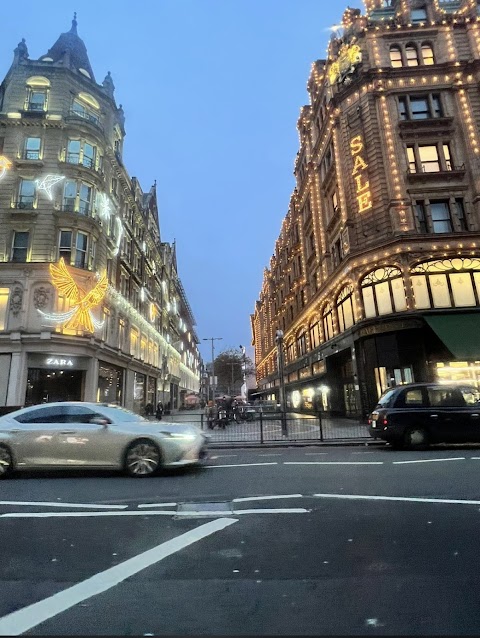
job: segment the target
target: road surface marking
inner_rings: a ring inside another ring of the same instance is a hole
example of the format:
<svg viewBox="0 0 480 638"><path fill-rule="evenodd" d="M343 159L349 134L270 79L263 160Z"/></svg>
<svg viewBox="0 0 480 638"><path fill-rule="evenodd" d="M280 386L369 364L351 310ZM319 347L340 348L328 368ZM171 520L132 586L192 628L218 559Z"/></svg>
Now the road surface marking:
<svg viewBox="0 0 480 638"><path fill-rule="evenodd" d="M143 508L158 507L164 507L171 506L169 507L174 507L178 504L175 502L171 502L169 503L159 503L139 504L138 507L139 509Z"/></svg>
<svg viewBox="0 0 480 638"><path fill-rule="evenodd" d="M314 494L313 497L324 498L355 500L377 500L392 501L413 502L430 503L455 504L480 505L480 500L441 499L408 497L392 497L386 496L364 495L331 494Z"/></svg>
<svg viewBox="0 0 480 638"><path fill-rule="evenodd" d="M104 592L169 556L237 522L235 519L225 518L209 522L198 527L95 575L77 584L50 597L11 613L0 619L0 635L5 636L12 635L17 636L86 600Z"/></svg>
<svg viewBox="0 0 480 638"><path fill-rule="evenodd" d="M406 464L421 463L438 462L451 461L466 460L465 457L457 457L453 458L452 456L452 458L430 459L413 460L399 461L393 462L393 464Z"/></svg>
<svg viewBox="0 0 480 638"><path fill-rule="evenodd" d="M265 500L281 499L294 498L303 498L303 495L299 494L292 494L290 495L276 495L266 496L246 497L236 498L231 501L235 503L238 502L258 501Z"/></svg>
<svg viewBox="0 0 480 638"><path fill-rule="evenodd" d="M473 460L480 460L480 457L469 457Z"/></svg>
<svg viewBox="0 0 480 638"><path fill-rule="evenodd" d="M328 455L328 453L312 453L306 452L305 455Z"/></svg>
<svg viewBox="0 0 480 638"><path fill-rule="evenodd" d="M325 461L311 461L306 462L302 461L303 462L284 462L283 465L380 465L385 463L383 462L339 462L329 461L331 462Z"/></svg>
<svg viewBox="0 0 480 638"><path fill-rule="evenodd" d="M16 501L0 501L0 505L24 506L47 507L72 508L101 509L126 509L129 505L112 505L90 504L69 503L61 502L44 502L34 501L30 502Z"/></svg>
<svg viewBox="0 0 480 638"><path fill-rule="evenodd" d="M215 455L210 457L211 459L226 458L233 458L239 456L237 455Z"/></svg>
<svg viewBox="0 0 480 638"><path fill-rule="evenodd" d="M259 457L263 457L278 456L282 456L282 453L269 453L267 454L258 454Z"/></svg>
<svg viewBox="0 0 480 638"><path fill-rule="evenodd" d="M205 465L204 468L220 468L241 467L264 466L274 465L278 465L278 463L276 462L262 462L262 463L240 464L236 464L214 465Z"/></svg>
<svg viewBox="0 0 480 638"><path fill-rule="evenodd" d="M307 511L302 508L286 508L272 509L270 508L260 509L248 510L223 510L201 511L195 510L187 511L167 510L137 511L139 510L100 512L39 512L31 513L17 512L0 515L0 518L64 518L87 517L144 516L164 516L177 517L214 518L244 514L255 513L303 513Z"/></svg>
<svg viewBox="0 0 480 638"><path fill-rule="evenodd" d="M303 508L284 508L282 509L257 509L233 510L233 516L248 514L280 514L282 513L287 514L291 514L308 513L310 510Z"/></svg>

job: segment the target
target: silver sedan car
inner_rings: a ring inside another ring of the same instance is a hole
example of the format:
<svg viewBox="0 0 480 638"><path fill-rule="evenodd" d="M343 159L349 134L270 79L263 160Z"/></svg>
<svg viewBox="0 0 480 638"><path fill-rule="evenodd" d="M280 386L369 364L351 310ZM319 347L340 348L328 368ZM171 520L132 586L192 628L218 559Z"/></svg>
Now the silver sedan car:
<svg viewBox="0 0 480 638"><path fill-rule="evenodd" d="M0 479L12 471L38 468L53 469L80 468L124 469L132 477L144 477L153 475L161 467L175 467L198 463L206 456L207 438L197 426L148 420L126 409L113 405L82 402L64 402L38 405L18 410L0 418Z"/></svg>

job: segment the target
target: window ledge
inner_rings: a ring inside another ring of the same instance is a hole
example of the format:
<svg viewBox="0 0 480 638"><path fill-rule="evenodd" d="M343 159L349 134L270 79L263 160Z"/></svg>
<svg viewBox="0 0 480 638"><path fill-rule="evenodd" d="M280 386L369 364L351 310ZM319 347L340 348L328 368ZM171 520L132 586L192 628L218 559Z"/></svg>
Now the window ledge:
<svg viewBox="0 0 480 638"><path fill-rule="evenodd" d="M456 180L460 180L464 177L466 170L464 166L460 167L456 167L454 170L431 172L421 172L415 173L407 172L407 178L409 182L423 182L425 183L437 180L449 181Z"/></svg>
<svg viewBox="0 0 480 638"><path fill-rule="evenodd" d="M400 135L403 137L413 134L424 133L429 134L453 130L454 117L439 117L437 118L418 119L404 120L400 120L399 123Z"/></svg>
<svg viewBox="0 0 480 638"><path fill-rule="evenodd" d="M28 166L29 167L38 167L40 168L44 166L44 161L40 159L31 159L22 158L15 160L15 163L16 167Z"/></svg>

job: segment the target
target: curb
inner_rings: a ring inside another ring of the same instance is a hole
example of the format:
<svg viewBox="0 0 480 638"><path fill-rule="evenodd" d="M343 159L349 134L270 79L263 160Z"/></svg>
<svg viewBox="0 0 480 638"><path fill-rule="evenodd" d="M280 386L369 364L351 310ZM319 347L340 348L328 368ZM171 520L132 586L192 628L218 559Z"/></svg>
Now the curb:
<svg viewBox="0 0 480 638"><path fill-rule="evenodd" d="M258 442L208 442L208 449L248 448L252 449L277 448L306 447L345 447L352 446L357 447L361 446L366 447L377 447L386 445L385 441L379 441L364 439L359 439L355 440L318 441L270 441L262 443Z"/></svg>

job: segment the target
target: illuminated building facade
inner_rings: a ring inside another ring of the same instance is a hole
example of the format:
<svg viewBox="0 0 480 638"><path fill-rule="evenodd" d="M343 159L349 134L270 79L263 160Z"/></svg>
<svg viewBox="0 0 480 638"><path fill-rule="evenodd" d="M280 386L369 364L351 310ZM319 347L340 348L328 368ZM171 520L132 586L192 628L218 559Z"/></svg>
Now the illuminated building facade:
<svg viewBox="0 0 480 638"><path fill-rule="evenodd" d="M280 394L275 331L284 331L286 401L290 409L323 410L337 415L360 416L370 411L380 393L390 386L411 381L440 380L480 384L480 91L480 6L476 0L365 0L365 11L346 9L341 27L330 42L326 59L314 62L308 84L310 103L302 108L298 122L300 146L295 163L295 188L251 318L259 393L267 397Z"/></svg>
<svg viewBox="0 0 480 638"><path fill-rule="evenodd" d="M161 241L155 184L147 193L142 190L136 178L130 177L123 163L124 119L122 107L115 104L113 81L109 72L101 85L97 83L74 18L70 31L62 34L50 50L37 60L30 59L24 39L15 50L13 63L0 87L0 407L60 400L110 401L142 413L147 403L170 403L172 409L180 406L183 393L199 391L200 358L194 318L178 275L175 245Z"/></svg>

